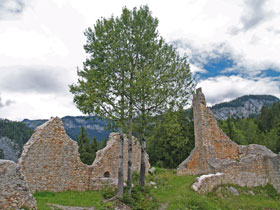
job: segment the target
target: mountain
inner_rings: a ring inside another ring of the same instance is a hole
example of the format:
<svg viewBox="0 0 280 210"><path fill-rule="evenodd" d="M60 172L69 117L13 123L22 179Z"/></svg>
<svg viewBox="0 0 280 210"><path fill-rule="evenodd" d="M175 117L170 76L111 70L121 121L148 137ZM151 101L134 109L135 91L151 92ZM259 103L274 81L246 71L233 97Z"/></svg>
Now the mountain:
<svg viewBox="0 0 280 210"><path fill-rule="evenodd" d="M12 140L6 137L1 137L0 135L0 159L4 159L13 160L11 161L17 162L17 160L19 157L21 153L21 149L19 145Z"/></svg>
<svg viewBox="0 0 280 210"><path fill-rule="evenodd" d="M235 117L243 118L247 118L252 116L256 116L260 114L261 110L264 105L269 106L270 106L274 103L280 101L277 97L270 95L247 95L240 97L231 101L218 104L215 105L211 107L211 109L213 113L218 120L224 120L230 117L237 118Z"/></svg>
<svg viewBox="0 0 280 210"><path fill-rule="evenodd" d="M5 119L0 119L0 159L6 159L11 160L16 162L21 153L22 146L25 144L32 134L33 131L24 124L25 123L12 121Z"/></svg>
<svg viewBox="0 0 280 210"><path fill-rule="evenodd" d="M80 134L80 129L82 126L85 127L85 130L90 138L93 138L94 135L98 139L96 140L101 141L108 138L110 131L106 130L105 127L106 126L108 121L104 120L101 120L96 117L90 116L92 117L81 116L75 117L71 116L67 116L62 118L62 121L65 128L66 132L72 139L76 140L77 138ZM48 120L32 120L24 119L22 122L26 124L29 128L34 129Z"/></svg>

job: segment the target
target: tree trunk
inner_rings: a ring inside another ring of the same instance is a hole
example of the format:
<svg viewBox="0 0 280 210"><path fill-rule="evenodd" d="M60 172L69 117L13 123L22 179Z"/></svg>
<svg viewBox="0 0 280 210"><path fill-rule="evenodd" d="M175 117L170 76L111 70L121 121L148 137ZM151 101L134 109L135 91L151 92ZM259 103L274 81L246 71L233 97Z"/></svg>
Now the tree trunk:
<svg viewBox="0 0 280 210"><path fill-rule="evenodd" d="M128 146L128 163L127 178L128 190L129 194L131 194L132 188L132 119L130 119L129 122L129 129Z"/></svg>
<svg viewBox="0 0 280 210"><path fill-rule="evenodd" d="M124 186L123 169L123 151L124 139L123 130L121 127L120 135L120 139L119 143L120 147L119 164L118 173L118 188L117 197L121 197L123 194L124 190Z"/></svg>
<svg viewBox="0 0 280 210"><path fill-rule="evenodd" d="M141 160L140 175L140 186L144 187L145 185L145 180L146 166L145 161L146 145L146 141L144 137L144 134L142 134L142 138L141 151Z"/></svg>

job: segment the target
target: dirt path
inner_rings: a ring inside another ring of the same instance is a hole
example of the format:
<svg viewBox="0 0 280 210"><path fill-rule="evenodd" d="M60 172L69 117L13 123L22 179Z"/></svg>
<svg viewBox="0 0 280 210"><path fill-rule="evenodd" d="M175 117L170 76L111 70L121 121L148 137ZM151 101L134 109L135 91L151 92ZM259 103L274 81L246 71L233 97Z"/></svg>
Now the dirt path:
<svg viewBox="0 0 280 210"><path fill-rule="evenodd" d="M97 208L93 207L79 207L69 206L65 206L57 204L47 204L50 206L51 210L59 210L57 209L62 210L94 210Z"/></svg>

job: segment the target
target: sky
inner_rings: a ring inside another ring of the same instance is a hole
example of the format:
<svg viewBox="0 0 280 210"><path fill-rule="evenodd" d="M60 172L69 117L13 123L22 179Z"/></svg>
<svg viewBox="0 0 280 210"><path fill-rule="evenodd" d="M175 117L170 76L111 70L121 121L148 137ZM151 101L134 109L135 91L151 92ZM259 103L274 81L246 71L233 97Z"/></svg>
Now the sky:
<svg viewBox="0 0 280 210"><path fill-rule="evenodd" d="M82 67L84 61L87 56L83 49L86 39L83 33L88 27L92 27L100 17L119 16L124 6L130 9L144 5L148 5L154 17L159 19L158 31L166 41L188 56L191 71L198 87L202 87L204 94L209 105L231 100L246 94L267 94L280 97L280 0L176 0L170 1L162 0L32 0L0 0L0 117L12 120L35 119L47 119L53 116L75 116L82 115L73 102L73 96L69 91L69 85L77 82L77 67Z"/></svg>

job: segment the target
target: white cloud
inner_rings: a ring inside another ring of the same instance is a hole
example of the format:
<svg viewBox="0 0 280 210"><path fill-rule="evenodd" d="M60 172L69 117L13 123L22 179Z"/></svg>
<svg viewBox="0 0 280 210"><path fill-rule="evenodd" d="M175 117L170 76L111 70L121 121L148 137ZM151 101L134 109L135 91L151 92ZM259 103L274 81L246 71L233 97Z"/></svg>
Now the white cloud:
<svg viewBox="0 0 280 210"><path fill-rule="evenodd" d="M219 77L210 78L200 81L197 85L197 87L202 87L204 93L208 103L211 105L231 100L244 95L253 94L259 94L273 95L280 98L280 78L272 78L268 77L264 78L243 78L239 76L232 76L228 77L224 76L217 76Z"/></svg>
<svg viewBox="0 0 280 210"><path fill-rule="evenodd" d="M68 115L75 116L79 116L83 114L74 106L73 101L71 94L66 92L63 96L61 95L57 96L56 94L43 94L33 93L25 94L24 96L20 93L16 93L2 94L3 98L7 98L7 97L16 102L6 106L0 108L0 118L5 118L14 120L18 120L20 121L26 118L29 119L48 119L52 116L56 116L61 117Z"/></svg>
<svg viewBox="0 0 280 210"><path fill-rule="evenodd" d="M37 93L46 94L50 93L63 94L68 91L68 84L73 82L71 76L67 74L68 70L60 67L44 66L13 66L11 67L0 67L0 79L1 83L0 84L0 88L2 91L9 92L23 93L23 94L35 92Z"/></svg>
<svg viewBox="0 0 280 210"><path fill-rule="evenodd" d="M177 26L177 20L173 20L173 25L168 36L168 40L181 40L182 43L186 43L191 50L195 52L199 52L201 58L204 53L211 57L212 52L219 50L221 46L226 46L231 55L236 67L228 70L240 71L245 71L250 75L257 71L261 71L271 67L280 72L280 60L277 58L280 53L280 42L278 30L280 32L280 1L275 0L259 1L248 1L244 0L236 1L231 1L215 0L208 2L201 0L194 4L200 5L200 10L195 9L190 15L186 9L186 15L179 20ZM240 29L240 32L235 34L229 33L233 27ZM258 11L262 11L261 16L259 16ZM175 29L175 27L180 28L180 31Z"/></svg>
<svg viewBox="0 0 280 210"><path fill-rule="evenodd" d="M108 0L100 1L84 0L80 1L74 0L0 0L0 82L2 98L9 99L17 102L0 108L0 117L7 117L11 119L32 118L48 118L52 116L74 115L79 113L72 103L73 96L68 92L68 85L77 81L76 66L81 67L86 55L83 49L83 45L86 40L82 32L89 26L93 26L97 19L101 17L110 17L112 13L116 16L120 15L122 8L126 6L131 9L136 6L148 4L154 16L159 18L159 33L169 42L181 40L181 50L189 56L192 73L205 72L202 66L212 59L227 55L234 61L235 66L225 71L234 71L244 76L217 77L204 80L199 83L204 89L205 94L211 103L215 103L248 93L257 94L272 94L279 97L279 82L270 78L253 79L258 72L270 68L280 72L280 38L280 0L210 0L175 0L171 1L153 0ZM237 33L231 33L234 28ZM33 77L27 78L33 72ZM20 2L24 2L22 9ZM43 68L41 72L36 70ZM14 87L10 86L16 82Z"/></svg>
<svg viewBox="0 0 280 210"><path fill-rule="evenodd" d="M0 20L3 19L8 19L12 18L12 19L16 16L22 13L25 7L25 0L1 0L0 3Z"/></svg>

